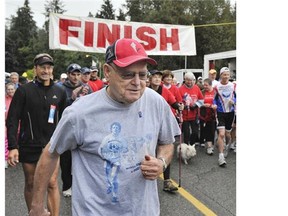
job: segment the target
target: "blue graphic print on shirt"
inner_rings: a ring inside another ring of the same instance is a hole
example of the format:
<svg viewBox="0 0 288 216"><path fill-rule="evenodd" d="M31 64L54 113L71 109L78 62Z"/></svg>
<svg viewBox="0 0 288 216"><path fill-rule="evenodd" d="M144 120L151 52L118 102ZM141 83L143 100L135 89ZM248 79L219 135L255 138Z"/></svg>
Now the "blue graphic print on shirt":
<svg viewBox="0 0 288 216"><path fill-rule="evenodd" d="M131 173L140 170L140 166L141 164L140 159L145 157L143 156L149 152L150 152L149 148L152 137L148 135L145 137L137 137L133 136L124 138L120 135L121 129L121 124L117 122L112 123L110 128L111 134L107 135L103 140L99 149L99 153L105 160L104 166L106 175L107 186L106 193L108 194L112 193L112 202L119 202L118 193L118 189L119 185L118 180L118 174L122 165L128 171ZM138 151L142 151L143 153L139 159Z"/></svg>

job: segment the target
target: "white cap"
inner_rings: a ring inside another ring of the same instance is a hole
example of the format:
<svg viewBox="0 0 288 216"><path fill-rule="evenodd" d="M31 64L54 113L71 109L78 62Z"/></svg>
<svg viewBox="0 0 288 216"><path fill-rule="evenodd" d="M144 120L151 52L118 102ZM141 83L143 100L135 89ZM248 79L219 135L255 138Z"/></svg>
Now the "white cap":
<svg viewBox="0 0 288 216"><path fill-rule="evenodd" d="M62 73L60 77L62 80L63 78L66 79L67 78L67 74L66 73Z"/></svg>
<svg viewBox="0 0 288 216"><path fill-rule="evenodd" d="M229 68L227 67L222 67L220 71L220 75L224 72L230 72Z"/></svg>
<svg viewBox="0 0 288 216"><path fill-rule="evenodd" d="M200 76L196 79L199 80L203 78Z"/></svg>

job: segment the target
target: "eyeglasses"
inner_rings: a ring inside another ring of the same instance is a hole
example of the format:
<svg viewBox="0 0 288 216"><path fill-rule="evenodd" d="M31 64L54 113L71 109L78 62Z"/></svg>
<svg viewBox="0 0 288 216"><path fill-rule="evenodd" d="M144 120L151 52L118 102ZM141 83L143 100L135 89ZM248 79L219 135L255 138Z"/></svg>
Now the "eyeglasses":
<svg viewBox="0 0 288 216"><path fill-rule="evenodd" d="M149 74L149 72L148 71L144 72L140 72L138 73L130 71L124 71L116 70L112 65L108 64L111 68L112 67L115 72L124 80L129 80L133 79L136 75L137 73L138 75L140 80L144 80L146 81Z"/></svg>

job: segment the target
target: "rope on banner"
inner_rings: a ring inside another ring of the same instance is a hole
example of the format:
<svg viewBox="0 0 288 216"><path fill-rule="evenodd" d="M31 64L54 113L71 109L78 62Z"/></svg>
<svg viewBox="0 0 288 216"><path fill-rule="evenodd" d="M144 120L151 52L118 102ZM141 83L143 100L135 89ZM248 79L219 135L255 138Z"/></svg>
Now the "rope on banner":
<svg viewBox="0 0 288 216"><path fill-rule="evenodd" d="M228 22L230 23L225 23L211 24L196 25L194 25L195 28L200 27L207 27L216 26L231 25L236 25L236 22Z"/></svg>

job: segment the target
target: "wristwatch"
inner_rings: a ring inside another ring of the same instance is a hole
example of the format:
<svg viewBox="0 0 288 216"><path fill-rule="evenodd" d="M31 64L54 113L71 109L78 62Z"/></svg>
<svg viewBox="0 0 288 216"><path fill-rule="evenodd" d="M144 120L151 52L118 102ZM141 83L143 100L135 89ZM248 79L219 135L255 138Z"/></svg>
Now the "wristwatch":
<svg viewBox="0 0 288 216"><path fill-rule="evenodd" d="M161 157L157 158L163 162L163 173L165 171L167 167L167 162L166 164L165 158Z"/></svg>

